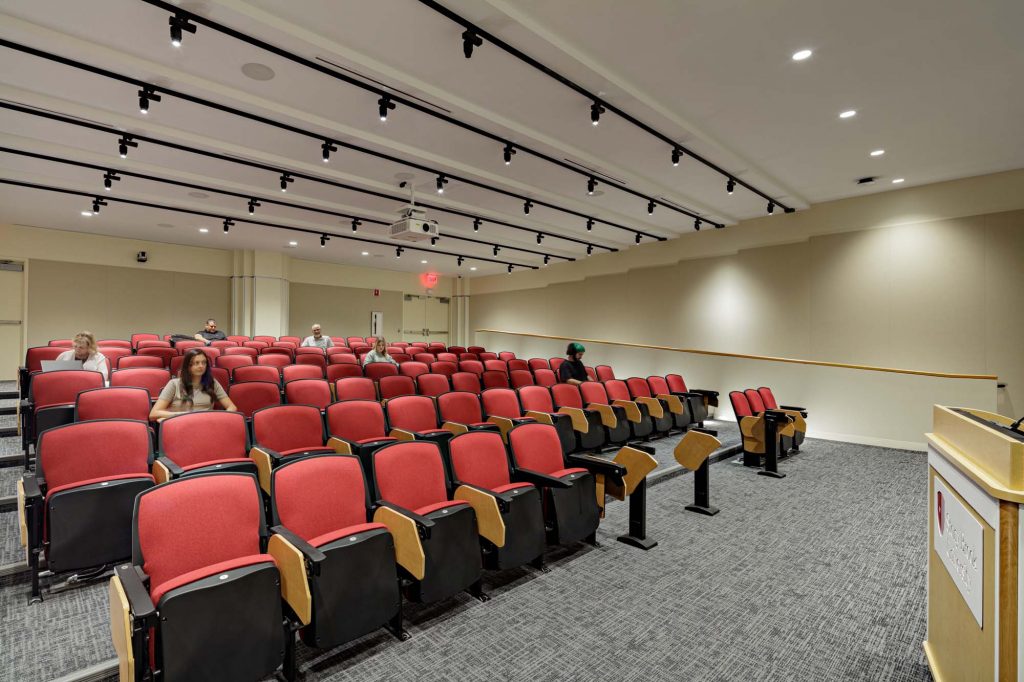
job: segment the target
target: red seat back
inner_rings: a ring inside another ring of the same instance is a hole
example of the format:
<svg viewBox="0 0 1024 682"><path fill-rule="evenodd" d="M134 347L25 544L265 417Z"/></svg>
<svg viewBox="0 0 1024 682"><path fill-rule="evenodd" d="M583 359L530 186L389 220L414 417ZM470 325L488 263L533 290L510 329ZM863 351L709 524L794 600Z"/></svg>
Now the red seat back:
<svg viewBox="0 0 1024 682"><path fill-rule="evenodd" d="M97 341L97 345L100 347L116 347L130 349L132 348L130 341L118 339L105 339Z"/></svg>
<svg viewBox="0 0 1024 682"><path fill-rule="evenodd" d="M301 337L296 336L280 336L279 339L280 342L289 342L293 343L297 348L302 341Z"/></svg>
<svg viewBox="0 0 1024 682"><path fill-rule="evenodd" d="M645 379L637 377L631 377L626 380L627 387L632 397L653 397L650 390L650 388Z"/></svg>
<svg viewBox="0 0 1024 682"><path fill-rule="evenodd" d="M510 480L509 466L505 446L500 434L487 431L477 431L459 435L449 442L449 451L453 477L460 482L491 490L509 484Z"/></svg>
<svg viewBox="0 0 1024 682"><path fill-rule="evenodd" d="M28 372L37 372L41 371L41 362L44 360L54 360L67 349L62 347L45 346L29 348L26 353L25 366Z"/></svg>
<svg viewBox="0 0 1024 682"><path fill-rule="evenodd" d="M758 391L752 389L748 389L743 392L752 411L756 415L765 411L765 406Z"/></svg>
<svg viewBox="0 0 1024 682"><path fill-rule="evenodd" d="M322 352L319 354L297 354L295 357L295 364L302 366L311 366L320 368L322 372L327 365L326 357Z"/></svg>
<svg viewBox="0 0 1024 682"><path fill-rule="evenodd" d="M312 405L321 410L325 409L333 400L331 389L327 381L321 378L296 379L284 384L285 403L304 405Z"/></svg>
<svg viewBox="0 0 1024 682"><path fill-rule="evenodd" d="M118 347L110 347L99 345L98 350L107 360L108 367L112 369L116 367L118 360L124 357L132 357L132 352L130 348Z"/></svg>
<svg viewBox="0 0 1024 682"><path fill-rule="evenodd" d="M137 349L150 348L170 348L171 346L170 342L166 340L156 339L146 339L138 342L136 347Z"/></svg>
<svg viewBox="0 0 1024 682"><path fill-rule="evenodd" d="M387 429L384 411L380 403L375 400L346 400L332 403L327 409L325 415L329 435L355 442L387 436Z"/></svg>
<svg viewBox="0 0 1024 682"><path fill-rule="evenodd" d="M547 387L539 386L530 386L521 388L517 391L520 402L524 410L543 412L554 412L554 407L550 391Z"/></svg>
<svg viewBox="0 0 1024 682"><path fill-rule="evenodd" d="M166 419L161 424L159 435L161 454L183 467L223 459L247 457L248 434L244 415L238 412L212 411L183 413Z"/></svg>
<svg viewBox="0 0 1024 682"><path fill-rule="evenodd" d="M683 393L688 392L685 381L681 375L677 374L668 374L665 378L671 392L678 392Z"/></svg>
<svg viewBox="0 0 1024 682"><path fill-rule="evenodd" d="M44 431L38 439L38 463L49 490L81 482L132 474L143 476L149 475L149 461L152 455L150 433L146 422L114 419L69 424Z"/></svg>
<svg viewBox="0 0 1024 682"><path fill-rule="evenodd" d="M59 339L57 340L51 340L48 342L48 346L53 347L59 347L67 349L73 348L74 344L73 340L69 339Z"/></svg>
<svg viewBox="0 0 1024 682"><path fill-rule="evenodd" d="M271 366L241 366L232 371L232 382L236 384L251 382L271 382L275 384L279 384L281 379L279 368Z"/></svg>
<svg viewBox="0 0 1024 682"><path fill-rule="evenodd" d="M242 344L243 347L253 348L259 351L269 347L269 343L255 340L245 341Z"/></svg>
<svg viewBox="0 0 1024 682"><path fill-rule="evenodd" d="M565 469L560 439L556 430L552 425L535 423L518 425L508 433L509 443L514 463L516 467L548 474Z"/></svg>
<svg viewBox="0 0 1024 682"><path fill-rule="evenodd" d="M451 382L453 390L460 391L466 391L478 393L481 391L480 379L479 375L471 372L457 372L451 376Z"/></svg>
<svg viewBox="0 0 1024 682"><path fill-rule="evenodd" d="M348 349L337 349L341 352L328 354L329 364L359 364L356 356L348 351ZM329 351L334 349L328 349Z"/></svg>
<svg viewBox="0 0 1024 682"><path fill-rule="evenodd" d="M168 370L160 368L133 368L129 369L121 369L111 374L110 386L127 386L144 388L149 392L151 399L156 400L163 389L171 380L171 375Z"/></svg>
<svg viewBox="0 0 1024 682"><path fill-rule="evenodd" d="M615 378L613 369L607 365L599 365L595 367L598 380L604 382Z"/></svg>
<svg viewBox="0 0 1024 682"><path fill-rule="evenodd" d="M448 375L430 373L421 375L416 378L417 391L420 395L437 396L447 392L451 389Z"/></svg>
<svg viewBox="0 0 1024 682"><path fill-rule="evenodd" d="M400 373L403 375L414 378L422 374L428 373L431 371L429 365L421 361L405 362L400 367Z"/></svg>
<svg viewBox="0 0 1024 682"><path fill-rule="evenodd" d="M522 417L523 415L518 396L514 390L501 388L485 390L481 395L481 401L485 415L496 416L512 419Z"/></svg>
<svg viewBox="0 0 1024 682"><path fill-rule="evenodd" d="M446 479L440 451L436 443L423 441L406 441L383 447L373 452L373 474L380 499L390 502L413 511L440 502L447 501Z"/></svg>
<svg viewBox="0 0 1024 682"><path fill-rule="evenodd" d="M428 396L403 396L391 400L386 404L385 409L390 426L415 433L433 430L438 428L438 419L434 399Z"/></svg>
<svg viewBox="0 0 1024 682"><path fill-rule="evenodd" d="M454 366L459 361L458 355L452 352L444 352L442 353L438 353L436 357L436 362L445 362L452 363Z"/></svg>
<svg viewBox="0 0 1024 682"><path fill-rule="evenodd" d="M458 370L457 364L453 362L441 361L431 363L430 368L430 373L441 374L448 376L454 375Z"/></svg>
<svg viewBox="0 0 1024 682"><path fill-rule="evenodd" d="M267 407L281 404L281 396L278 382L248 381L241 383L233 383L228 390L229 397L241 414L250 419L255 411Z"/></svg>
<svg viewBox="0 0 1024 682"><path fill-rule="evenodd" d="M428 365L436 360L436 356L430 353L415 353L411 358L416 362L423 363Z"/></svg>
<svg viewBox="0 0 1024 682"><path fill-rule="evenodd" d="M75 422L105 419L124 419L148 422L151 405L149 392L144 389L135 387L111 387L92 389L80 392L77 397L75 405Z"/></svg>
<svg viewBox="0 0 1024 682"><path fill-rule="evenodd" d="M462 392L447 392L436 399L437 409L442 422L449 421L464 424L476 424L484 421L481 406L480 398L476 393Z"/></svg>
<svg viewBox="0 0 1024 682"><path fill-rule="evenodd" d="M550 369L557 374L559 368L564 361L565 363L565 359L560 357L549 358Z"/></svg>
<svg viewBox="0 0 1024 682"><path fill-rule="evenodd" d="M214 367L211 370L211 374L216 382L220 384L223 390L227 392L231 383L230 377L227 370L222 368Z"/></svg>
<svg viewBox="0 0 1024 682"><path fill-rule="evenodd" d="M182 340L177 342L173 345L179 354L183 354L187 349L198 347L205 347L206 344L197 340ZM143 342L142 346L147 346L149 343Z"/></svg>
<svg viewBox="0 0 1024 682"><path fill-rule="evenodd" d="M465 361L478 361L479 359L476 353L463 352L465 353L459 353L458 356L460 362Z"/></svg>
<svg viewBox="0 0 1024 682"><path fill-rule="evenodd" d="M734 413L738 420L743 417L754 416L745 394L740 391L732 391L729 395L734 412Z"/></svg>
<svg viewBox="0 0 1024 682"><path fill-rule="evenodd" d="M313 365L296 364L294 365L287 365L281 368L282 376L282 381L286 384L290 381L305 379L325 379L324 367Z"/></svg>
<svg viewBox="0 0 1024 682"><path fill-rule="evenodd" d="M484 390L491 388L509 388L509 379L507 373L500 371L484 371L481 377Z"/></svg>
<svg viewBox="0 0 1024 682"><path fill-rule="evenodd" d="M332 383L344 378L363 378L363 368L357 364L346 364L330 365L327 367L326 374L328 381Z"/></svg>
<svg viewBox="0 0 1024 682"><path fill-rule="evenodd" d="M653 396L669 394L671 393L666 380L663 377L655 375L647 377L647 383Z"/></svg>
<svg viewBox="0 0 1024 682"><path fill-rule="evenodd" d="M483 351L477 354L478 358L481 362L485 362L489 360L497 360L498 356L496 353Z"/></svg>
<svg viewBox="0 0 1024 682"><path fill-rule="evenodd" d="M211 342L210 346L219 349L223 354L226 350L239 347L239 342L228 339L216 340Z"/></svg>
<svg viewBox="0 0 1024 682"><path fill-rule="evenodd" d="M459 372L471 372L479 375L484 372L484 366L480 361L474 360L463 360L459 362Z"/></svg>
<svg viewBox="0 0 1024 682"><path fill-rule="evenodd" d="M250 340L250 336L238 335L231 335L227 336L227 340L231 341L237 344L240 344Z"/></svg>
<svg viewBox="0 0 1024 682"><path fill-rule="evenodd" d="M383 362L366 364L363 369L365 376L375 381L385 376L394 376L399 374L399 369L394 364Z"/></svg>
<svg viewBox="0 0 1024 682"><path fill-rule="evenodd" d="M215 366L226 369L230 372L239 367L254 365L254 358L248 355L225 355L215 359ZM249 349L238 349L241 350L251 350Z"/></svg>
<svg viewBox="0 0 1024 682"><path fill-rule="evenodd" d="M375 384L371 379L363 377L349 377L338 379L335 384L335 391L337 400L377 400L377 392Z"/></svg>
<svg viewBox="0 0 1024 682"><path fill-rule="evenodd" d="M272 344L278 340L277 337L266 335L257 335L253 336L253 341L265 343L269 345Z"/></svg>
<svg viewBox="0 0 1024 682"><path fill-rule="evenodd" d="M534 378L537 385L545 387L555 386L558 382L556 375L551 369L534 369Z"/></svg>
<svg viewBox="0 0 1024 682"><path fill-rule="evenodd" d="M530 371L532 375L532 370L530 369L529 364L526 360L516 359L507 360L507 365L510 372L515 371Z"/></svg>
<svg viewBox="0 0 1024 682"><path fill-rule="evenodd" d="M448 346L448 352L457 356L458 354L466 352L466 348L459 346Z"/></svg>
<svg viewBox="0 0 1024 682"><path fill-rule="evenodd" d="M164 367L169 367L171 359L178 356L177 350L169 347L144 347L137 351L137 356L153 356L161 359Z"/></svg>
<svg viewBox="0 0 1024 682"><path fill-rule="evenodd" d="M410 376L399 375L395 376L382 377L378 383L380 399L386 400L405 395L416 395L416 387L415 380Z"/></svg>
<svg viewBox="0 0 1024 682"><path fill-rule="evenodd" d="M535 385L534 377L528 370L512 370L509 374L509 380L512 388L519 388L525 386L530 386Z"/></svg>
<svg viewBox="0 0 1024 682"><path fill-rule="evenodd" d="M298 449L322 448L325 441L325 434L322 416L319 408L309 405L290 404L263 408L254 412L252 418L252 428L254 444L268 447L279 452Z"/></svg>
<svg viewBox="0 0 1024 682"><path fill-rule="evenodd" d="M358 458L338 455L309 457L284 464L272 473L271 506L274 524L284 526L307 541L334 531L365 523L367 519L367 492L363 472Z"/></svg>
<svg viewBox="0 0 1024 682"><path fill-rule="evenodd" d="M479 346L470 346L467 348L467 352L472 353L478 354L486 351L485 347Z"/></svg>
<svg viewBox="0 0 1024 682"><path fill-rule="evenodd" d="M498 353L498 359L502 360L507 362L508 361L516 358L515 352L503 351Z"/></svg>
<svg viewBox="0 0 1024 682"><path fill-rule="evenodd" d="M774 410L779 409L778 404L770 388L768 387L761 387L757 390L766 409Z"/></svg>
<svg viewBox="0 0 1024 682"><path fill-rule="evenodd" d="M290 355L285 354L272 353L270 354L261 354L257 359L257 365L264 366L281 368L287 365L292 364Z"/></svg>
<svg viewBox="0 0 1024 682"><path fill-rule="evenodd" d="M545 359L541 358L531 358L527 361L530 369L535 372L540 369L550 370L550 366L549 362Z"/></svg>
<svg viewBox="0 0 1024 682"><path fill-rule="evenodd" d="M119 370L123 369L144 368L164 368L165 364L162 358L154 356L129 355L118 358L113 365L114 368Z"/></svg>
<svg viewBox="0 0 1024 682"><path fill-rule="evenodd" d="M580 392L577 386L572 384L558 384L551 387L552 398L556 408L564 407L583 408L584 406Z"/></svg>
<svg viewBox="0 0 1024 682"><path fill-rule="evenodd" d="M601 404L610 404L609 398L604 387L600 382L583 382L578 387L582 400L584 404L590 404L594 403Z"/></svg>
<svg viewBox="0 0 1024 682"><path fill-rule="evenodd" d="M496 359L482 360L485 371L499 371L508 373L508 367L505 361Z"/></svg>
<svg viewBox="0 0 1024 682"><path fill-rule="evenodd" d="M135 334L132 334L130 339L131 347L138 348L138 344L142 341L153 340L160 340L160 336L156 334L146 333L139 333Z"/></svg>

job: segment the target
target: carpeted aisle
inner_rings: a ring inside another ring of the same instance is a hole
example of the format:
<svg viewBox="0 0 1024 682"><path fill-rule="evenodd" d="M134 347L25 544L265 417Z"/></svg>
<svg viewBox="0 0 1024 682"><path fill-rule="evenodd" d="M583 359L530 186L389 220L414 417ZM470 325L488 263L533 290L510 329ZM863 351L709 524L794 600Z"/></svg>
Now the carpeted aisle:
<svg viewBox="0 0 1024 682"><path fill-rule="evenodd" d="M300 663L307 680L599 680L929 680L921 644L925 636L926 530L924 496L927 463L924 454L810 440L802 453L780 463L787 479L769 480L727 460L711 468L712 502L723 511L713 518L683 511L692 496L691 476L672 477L650 488L647 532L661 544L649 553L636 550L613 540L626 526L626 504L613 502L599 534L602 546L549 551L549 574L527 569L490 575L486 584L492 600L483 604L466 595L439 605L406 607L410 640L401 644L386 633L370 636L337 650L321 653L299 646ZM111 657L102 585L49 597L42 606L26 606L27 583L0 584L2 675L24 682L48 679Z"/></svg>

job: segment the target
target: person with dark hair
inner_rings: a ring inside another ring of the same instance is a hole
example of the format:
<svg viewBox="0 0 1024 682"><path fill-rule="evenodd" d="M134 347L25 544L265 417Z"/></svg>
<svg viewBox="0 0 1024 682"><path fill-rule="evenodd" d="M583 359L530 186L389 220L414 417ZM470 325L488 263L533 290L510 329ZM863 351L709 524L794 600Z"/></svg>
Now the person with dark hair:
<svg viewBox="0 0 1024 682"><path fill-rule="evenodd" d="M582 358L585 352L585 347L581 344L577 342L572 342L568 344L566 351L566 361L561 364L558 371L559 380L564 383L575 384L580 384L590 379L582 362Z"/></svg>
<svg viewBox="0 0 1024 682"><path fill-rule="evenodd" d="M201 341L208 345L213 341L222 340L226 340L227 336L223 331L217 329L217 323L215 319L211 318L206 321L205 329L195 334L194 339Z"/></svg>
<svg viewBox="0 0 1024 682"><path fill-rule="evenodd" d="M183 412L212 410L216 401L227 411L237 411L236 407L219 383L213 377L206 354L200 348L192 348L185 353L179 374L164 387L150 413L150 419L159 421Z"/></svg>

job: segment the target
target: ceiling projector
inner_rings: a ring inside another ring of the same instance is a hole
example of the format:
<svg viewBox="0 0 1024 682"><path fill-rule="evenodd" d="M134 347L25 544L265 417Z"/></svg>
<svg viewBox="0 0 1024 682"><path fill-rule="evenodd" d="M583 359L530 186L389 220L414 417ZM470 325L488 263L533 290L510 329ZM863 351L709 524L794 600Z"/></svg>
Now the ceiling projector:
<svg viewBox="0 0 1024 682"><path fill-rule="evenodd" d="M437 238L439 234L439 229L437 221L427 219L425 210L412 204L398 210L399 218L389 226L389 238L397 240L418 242Z"/></svg>

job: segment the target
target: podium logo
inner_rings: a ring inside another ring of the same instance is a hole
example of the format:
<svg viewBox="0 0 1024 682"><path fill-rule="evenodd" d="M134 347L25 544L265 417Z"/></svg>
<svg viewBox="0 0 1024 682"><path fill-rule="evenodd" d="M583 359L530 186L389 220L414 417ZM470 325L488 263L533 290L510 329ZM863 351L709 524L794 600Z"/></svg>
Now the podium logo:
<svg viewBox="0 0 1024 682"><path fill-rule="evenodd" d="M937 491L936 501L937 499L936 507L937 505L938 526L939 534L944 535L945 516L944 511L944 499L942 491Z"/></svg>

